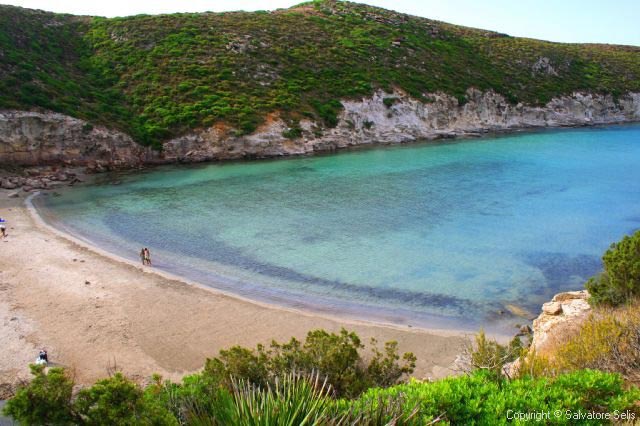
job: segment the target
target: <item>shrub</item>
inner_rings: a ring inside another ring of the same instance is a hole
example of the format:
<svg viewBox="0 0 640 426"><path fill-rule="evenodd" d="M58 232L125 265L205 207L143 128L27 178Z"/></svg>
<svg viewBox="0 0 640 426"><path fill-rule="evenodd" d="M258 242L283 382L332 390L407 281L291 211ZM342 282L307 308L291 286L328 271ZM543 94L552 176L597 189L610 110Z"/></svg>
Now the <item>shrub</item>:
<svg viewBox="0 0 640 426"><path fill-rule="evenodd" d="M78 395L73 407L77 414L81 418L83 423L91 425L177 425L177 422L167 409L159 405L154 400L144 399L142 389L137 385L126 378L121 373L117 373L111 377L99 381L91 387L81 390Z"/></svg>
<svg viewBox="0 0 640 426"><path fill-rule="evenodd" d="M23 425L34 425L45 424L68 425L76 424L80 419L74 412L72 404L72 391L74 384L73 379L67 375L62 368L52 368L46 373L44 365L30 365L33 380L26 386L19 389L14 397L8 401L2 413L13 418Z"/></svg>
<svg viewBox="0 0 640 426"><path fill-rule="evenodd" d="M354 401L341 400L336 403L343 410L353 410L393 398L402 397L404 414L408 415L417 408L417 415L408 424L422 425L437 422L454 425L501 425L519 422L507 418L508 412L551 412L551 418L542 424L602 424L602 420L590 421L577 421L566 417L567 410L586 413L592 411L603 413L628 410L638 416L639 410L635 404L640 396L638 388L625 389L624 383L619 375L590 370L583 370L553 378L537 378L527 377L514 380L496 379L490 371L478 370L467 376L451 377L433 382L422 382L414 380L407 384L397 385L387 389L371 389ZM552 415L557 409L563 414L557 418Z"/></svg>
<svg viewBox="0 0 640 426"><path fill-rule="evenodd" d="M143 398L142 389L118 373L110 378L99 381L91 387L80 391L76 399L72 400L73 379L67 375L62 368L52 368L46 373L44 366L31 365L31 371L34 377L30 383L20 389L12 399L8 401L3 413L13 418L23 425L146 425L177 425L175 418L156 400Z"/></svg>
<svg viewBox="0 0 640 426"><path fill-rule="evenodd" d="M298 138L302 136L302 129L299 127L292 127L282 132L283 137L290 139L294 139Z"/></svg>
<svg viewBox="0 0 640 426"><path fill-rule="evenodd" d="M160 377L144 391L118 374L81 391L75 403L71 398L72 381L58 368L46 374L39 368L34 370L34 381L20 391L6 406L4 414L13 415L21 424L152 425L303 425L421 425L437 423L452 424L502 425L514 422L508 418L509 412L561 412L562 416L546 419L544 424L603 424L601 420L576 420L566 416L566 412L599 413L627 412L638 419L640 390L634 387L626 388L620 375L591 370L581 370L551 378L525 377L513 380L499 379L489 370L478 370L466 375L429 382L415 381L386 388L370 388L356 399L335 399L327 381L317 372L310 375L295 373L283 375L262 388L242 379L232 379L228 388L203 374L185 377L182 384L160 383Z"/></svg>
<svg viewBox="0 0 640 426"><path fill-rule="evenodd" d="M482 329L475 337L475 345L471 345L465 350L470 361L470 368L473 370L484 370L496 377L501 377L505 364L513 361L521 355L523 351L522 343L519 337L515 337L508 345L500 345L497 341L487 338L485 333Z"/></svg>
<svg viewBox="0 0 640 426"><path fill-rule="evenodd" d="M199 374L185 376L180 384L167 381L163 382L160 376L154 376L154 382L145 389L145 399L153 401L169 410L180 424L196 424L219 425L229 424L233 414L233 398L228 390L220 385L219 381L209 375Z"/></svg>
<svg viewBox="0 0 640 426"><path fill-rule="evenodd" d="M336 126L338 122L338 114L343 107L339 101L335 100L330 101L325 103L313 102L313 105L326 126L332 128Z"/></svg>
<svg viewBox="0 0 640 426"><path fill-rule="evenodd" d="M229 383L230 378L242 379L259 386L266 386L274 383L275 378L297 371L309 374L316 371L328 379L337 395L355 397L370 386L389 386L396 383L405 375L414 371L416 358L412 353L404 353L401 364L396 342L387 342L383 352L377 350L377 341L371 340L372 356L367 364L359 353L364 347L356 333L342 329L339 334L331 333L321 330L310 331L303 344L293 337L288 343L272 342L269 349L259 345L253 350L237 346L230 349L221 351L219 357L207 360L204 372L222 382Z"/></svg>
<svg viewBox="0 0 640 426"><path fill-rule="evenodd" d="M397 98L391 97L385 97L387 98L383 98L383 103L387 108L391 108L393 105L397 100Z"/></svg>
<svg viewBox="0 0 640 426"><path fill-rule="evenodd" d="M625 236L620 242L612 244L603 257L604 272L589 280L585 285L591 295L590 300L595 304L606 304L614 306L623 303L640 294L640 230L631 236Z"/></svg>
<svg viewBox="0 0 640 426"><path fill-rule="evenodd" d="M586 368L598 369L603 371L620 373L625 379L636 384L640 384L640 307L636 304L613 310L599 310L586 320L578 332L574 335L569 337L563 345L558 348L554 354L555 367L560 371L571 371Z"/></svg>

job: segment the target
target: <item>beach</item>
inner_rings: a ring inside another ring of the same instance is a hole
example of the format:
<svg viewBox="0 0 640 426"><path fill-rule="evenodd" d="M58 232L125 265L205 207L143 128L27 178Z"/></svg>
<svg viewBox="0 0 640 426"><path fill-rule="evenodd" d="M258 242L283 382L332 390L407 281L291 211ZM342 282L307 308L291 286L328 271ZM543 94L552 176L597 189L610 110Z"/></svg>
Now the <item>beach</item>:
<svg viewBox="0 0 640 426"><path fill-rule="evenodd" d="M207 359L216 356L220 350L236 345L253 347L258 343L268 344L272 339L283 341L293 336L302 340L308 331L320 328L336 332L342 327L356 331L366 345L373 336L380 344L389 340L397 341L401 352L412 351L418 358L414 376L418 378L438 378L455 373L455 361L469 337L456 331L430 330L346 320L255 303L156 272L153 268L132 264L49 228L24 204L27 193L21 192L19 198L8 198L8 190L0 192L0 217L7 220L7 237L0 241L0 348L0 387L6 394L17 383L29 377L28 364L34 361L39 349L46 348L53 365L67 367L79 384L88 385L118 369L139 383L146 383L155 372L167 379L175 380L201 369Z"/></svg>

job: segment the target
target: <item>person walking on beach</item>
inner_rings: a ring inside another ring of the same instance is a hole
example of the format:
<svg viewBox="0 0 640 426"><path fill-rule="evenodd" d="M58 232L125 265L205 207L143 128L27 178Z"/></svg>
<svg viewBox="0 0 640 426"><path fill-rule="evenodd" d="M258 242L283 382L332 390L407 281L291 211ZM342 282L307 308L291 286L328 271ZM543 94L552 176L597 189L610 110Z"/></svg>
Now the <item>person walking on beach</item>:
<svg viewBox="0 0 640 426"><path fill-rule="evenodd" d="M140 252L140 256L142 263L143 266L146 265L146 249L144 248L142 248Z"/></svg>
<svg viewBox="0 0 640 426"><path fill-rule="evenodd" d="M150 253L149 249L145 247L144 250L144 256L146 264L150 266L152 265L150 254Z"/></svg>
<svg viewBox="0 0 640 426"><path fill-rule="evenodd" d="M2 238L5 238L7 236L6 231L6 220L0 218L0 231Z"/></svg>

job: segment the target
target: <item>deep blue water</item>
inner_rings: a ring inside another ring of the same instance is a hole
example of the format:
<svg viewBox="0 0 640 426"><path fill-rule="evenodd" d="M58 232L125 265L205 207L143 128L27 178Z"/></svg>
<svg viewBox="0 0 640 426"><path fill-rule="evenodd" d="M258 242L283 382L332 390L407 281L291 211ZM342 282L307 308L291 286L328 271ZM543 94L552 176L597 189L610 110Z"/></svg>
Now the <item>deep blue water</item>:
<svg viewBox="0 0 640 426"><path fill-rule="evenodd" d="M107 177L104 184L88 185L39 199L38 205L49 221L124 257L135 259L141 246L150 247L157 267L258 300L371 319L425 326L506 329L518 321L506 306L512 304L538 314L540 305L558 291L581 288L584 280L600 269L600 257L609 244L640 227L640 126L612 127L532 133L449 143L426 143L346 152L329 156L197 166L163 167L148 172ZM107 182L117 178L119 186Z"/></svg>

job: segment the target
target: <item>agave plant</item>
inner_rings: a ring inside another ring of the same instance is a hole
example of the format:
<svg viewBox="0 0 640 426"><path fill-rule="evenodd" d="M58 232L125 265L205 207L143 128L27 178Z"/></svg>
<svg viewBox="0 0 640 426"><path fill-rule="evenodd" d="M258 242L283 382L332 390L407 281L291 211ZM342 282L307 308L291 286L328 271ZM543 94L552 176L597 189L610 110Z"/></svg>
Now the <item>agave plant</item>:
<svg viewBox="0 0 640 426"><path fill-rule="evenodd" d="M334 423L330 412L330 407L332 390L326 379L322 379L316 371L307 376L293 372L281 378L276 378L273 385L269 385L265 388L260 388L245 381L232 379L235 408L233 424L245 426L306 426L325 425Z"/></svg>
<svg viewBox="0 0 640 426"><path fill-rule="evenodd" d="M215 401L206 402L201 399L182 395L178 404L181 424L197 426L358 426L399 426L419 424L417 417L418 409L407 409L403 395L388 397L380 397L354 404L348 400L334 400L335 393L327 379L315 371L309 374L294 372L275 378L273 382L263 387L258 386L246 380L231 379L231 393L220 387L221 393L215 395Z"/></svg>
<svg viewBox="0 0 640 426"><path fill-rule="evenodd" d="M406 406L406 401L403 393L396 396L375 398L362 403L351 403L348 411L340 417L334 416L332 426L398 426L423 425L423 419L418 418L419 408L417 405L411 409ZM435 421L427 424L434 424L441 419L439 418Z"/></svg>

